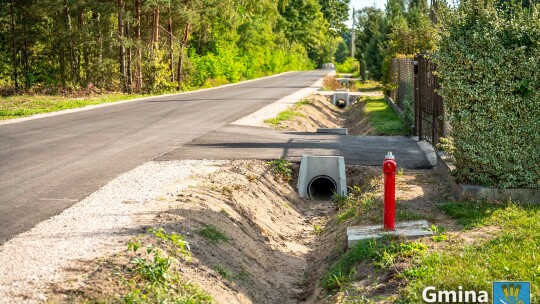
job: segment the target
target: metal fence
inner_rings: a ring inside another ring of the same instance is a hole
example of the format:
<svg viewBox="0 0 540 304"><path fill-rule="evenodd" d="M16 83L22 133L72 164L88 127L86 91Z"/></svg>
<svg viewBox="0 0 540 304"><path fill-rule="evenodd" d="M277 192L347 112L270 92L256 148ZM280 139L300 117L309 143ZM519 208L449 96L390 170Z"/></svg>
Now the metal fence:
<svg viewBox="0 0 540 304"><path fill-rule="evenodd" d="M449 130L450 126L445 123L445 114L443 98L435 91L440 88L437 76L434 72L436 68L436 64L427 58L422 54L417 54L414 59L414 84L415 116L415 128L419 138L427 141L434 145L439 142L440 137L444 137Z"/></svg>
<svg viewBox="0 0 540 304"><path fill-rule="evenodd" d="M400 109L405 110L405 101L407 97L412 99L414 90L414 60L410 58L392 58L391 75L391 81L395 88L391 90L389 95L392 99L397 105Z"/></svg>

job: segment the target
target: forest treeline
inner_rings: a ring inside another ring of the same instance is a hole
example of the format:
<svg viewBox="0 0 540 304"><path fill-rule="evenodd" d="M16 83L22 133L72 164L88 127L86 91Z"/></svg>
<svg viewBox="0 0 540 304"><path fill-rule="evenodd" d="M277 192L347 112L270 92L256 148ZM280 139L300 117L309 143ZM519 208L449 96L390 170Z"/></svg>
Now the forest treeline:
<svg viewBox="0 0 540 304"><path fill-rule="evenodd" d="M1 0L0 5L0 88L6 93L39 91L53 93L92 88L103 90L132 92L159 92L188 89L192 87L210 86L257 77L289 70L299 70L312 68L321 63L331 61L339 45L343 45L342 35L346 30L349 0L110 0Z"/></svg>

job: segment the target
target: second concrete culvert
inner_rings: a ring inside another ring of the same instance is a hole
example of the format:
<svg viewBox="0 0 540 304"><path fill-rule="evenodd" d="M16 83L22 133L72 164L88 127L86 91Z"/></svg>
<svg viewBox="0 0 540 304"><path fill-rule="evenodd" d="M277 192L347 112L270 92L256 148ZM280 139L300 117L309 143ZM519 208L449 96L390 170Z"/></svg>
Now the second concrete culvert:
<svg viewBox="0 0 540 304"><path fill-rule="evenodd" d="M336 102L336 106L341 109L345 108L347 106L347 102L345 100L341 99Z"/></svg>
<svg viewBox="0 0 540 304"><path fill-rule="evenodd" d="M337 192L337 186L335 181L330 177L325 175L321 175L313 178L310 182L308 186L308 194L311 199L323 201L331 200L333 195Z"/></svg>

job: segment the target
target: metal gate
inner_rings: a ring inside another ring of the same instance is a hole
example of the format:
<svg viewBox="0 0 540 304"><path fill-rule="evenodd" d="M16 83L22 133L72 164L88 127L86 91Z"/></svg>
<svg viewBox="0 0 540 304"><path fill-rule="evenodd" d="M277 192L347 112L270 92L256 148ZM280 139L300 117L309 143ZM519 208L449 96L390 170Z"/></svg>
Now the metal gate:
<svg viewBox="0 0 540 304"><path fill-rule="evenodd" d="M434 73L436 65L423 54L417 54L414 60L414 73L415 129L420 139L424 139L434 145L438 143L440 137L445 136L445 116L443 98L435 92L440 87L437 77Z"/></svg>

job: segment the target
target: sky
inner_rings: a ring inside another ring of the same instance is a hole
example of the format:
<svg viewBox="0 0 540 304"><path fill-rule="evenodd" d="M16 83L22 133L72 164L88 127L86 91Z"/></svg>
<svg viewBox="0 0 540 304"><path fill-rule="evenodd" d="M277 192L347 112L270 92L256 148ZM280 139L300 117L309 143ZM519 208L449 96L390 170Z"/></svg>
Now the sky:
<svg viewBox="0 0 540 304"><path fill-rule="evenodd" d="M384 9L386 2L386 0L350 0L350 9L348 25L349 29L352 25L352 11L353 7L358 10L363 8L366 7L372 6L375 2L375 6L381 9Z"/></svg>

